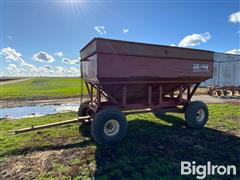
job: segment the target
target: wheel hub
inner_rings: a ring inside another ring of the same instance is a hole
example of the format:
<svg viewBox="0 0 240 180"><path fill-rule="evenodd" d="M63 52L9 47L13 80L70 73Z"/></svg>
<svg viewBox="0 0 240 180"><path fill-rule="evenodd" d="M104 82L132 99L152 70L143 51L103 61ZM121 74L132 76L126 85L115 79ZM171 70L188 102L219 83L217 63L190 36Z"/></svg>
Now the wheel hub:
<svg viewBox="0 0 240 180"><path fill-rule="evenodd" d="M205 111L203 109L199 109L197 112L196 116L196 120L200 122L204 120L205 116Z"/></svg>
<svg viewBox="0 0 240 180"><path fill-rule="evenodd" d="M104 126L104 133L109 136L113 136L117 134L118 133L120 129L120 125L118 121L114 119L111 119L107 121Z"/></svg>

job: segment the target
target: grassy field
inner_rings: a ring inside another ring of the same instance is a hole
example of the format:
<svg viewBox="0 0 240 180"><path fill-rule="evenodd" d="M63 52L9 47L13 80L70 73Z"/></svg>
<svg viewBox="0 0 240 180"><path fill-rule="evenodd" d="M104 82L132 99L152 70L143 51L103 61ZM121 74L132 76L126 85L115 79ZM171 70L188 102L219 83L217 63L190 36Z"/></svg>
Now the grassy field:
<svg viewBox="0 0 240 180"><path fill-rule="evenodd" d="M82 136L78 131L78 124L73 124L24 134L14 135L9 135L8 130L41 124L64 120L75 117L74 113L59 114L36 118L31 118L19 120L4 120L0 121L0 177L18 179L22 178L27 179L50 179L57 177L60 179L68 179L72 178L81 179L88 179L94 176L98 179L156 179L160 176L166 179L187 179L180 176L180 161L195 161L199 164L205 164L208 160L215 164L232 164L237 165L239 174L240 170L240 106L225 104L210 104L209 107L210 114L209 121L206 127L200 130L193 130L185 127L183 115L177 114L169 114L166 119L160 120L154 117L151 113L128 116L129 128L127 136L123 142L117 145L106 147L97 145L91 138ZM211 177L217 179L225 178L223 177ZM188 177L188 179L194 179L194 177Z"/></svg>
<svg viewBox="0 0 240 180"><path fill-rule="evenodd" d="M80 95L80 93L81 79L79 78L52 78L47 77L49 78L33 78L25 81L13 83L11 84L5 84L1 85L0 95L0 100L7 100L12 99L10 100L19 99L44 99L57 98L62 97L60 98L71 97L75 97ZM84 86L83 93L86 94L86 90Z"/></svg>

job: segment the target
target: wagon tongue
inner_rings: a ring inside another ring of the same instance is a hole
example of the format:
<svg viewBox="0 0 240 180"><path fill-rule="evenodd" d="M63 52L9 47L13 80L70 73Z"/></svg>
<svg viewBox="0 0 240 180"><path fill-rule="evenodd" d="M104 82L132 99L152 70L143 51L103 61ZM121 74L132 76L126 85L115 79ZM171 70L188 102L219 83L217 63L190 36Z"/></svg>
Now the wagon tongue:
<svg viewBox="0 0 240 180"><path fill-rule="evenodd" d="M84 116L80 117L77 117L79 118L69 120L63 121L47 124L36 126L34 126L26 128L15 130L10 131L10 133L14 133L15 134L28 132L37 130L41 129L45 129L47 128L59 126L67 124L80 122L88 119L92 119L91 118L90 116Z"/></svg>

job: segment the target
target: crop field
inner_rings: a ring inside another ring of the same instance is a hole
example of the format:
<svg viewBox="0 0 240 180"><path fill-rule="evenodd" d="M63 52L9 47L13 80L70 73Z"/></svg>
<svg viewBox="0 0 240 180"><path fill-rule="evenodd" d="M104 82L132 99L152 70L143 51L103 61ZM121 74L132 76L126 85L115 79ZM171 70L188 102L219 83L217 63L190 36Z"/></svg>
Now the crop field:
<svg viewBox="0 0 240 180"><path fill-rule="evenodd" d="M0 95L0 100L10 100L31 99L47 99L58 98L75 97L80 95L80 92L81 84L84 84L80 78L66 78L62 77L58 78L48 77L46 78L32 78L28 80L9 84L5 84L1 85ZM83 94L86 94L86 90L84 85L83 88Z"/></svg>
<svg viewBox="0 0 240 180"><path fill-rule="evenodd" d="M64 120L76 117L75 113L58 114L35 118L27 118L19 120L0 120L0 177L18 179L52 179L57 176L60 179L89 179L93 177L100 179L158 179L160 176L165 179L186 179L184 176L180 176L180 161L195 161L199 164L205 164L208 160L215 164L233 164L238 167L237 172L240 172L240 106L228 104L209 104L210 117L207 126L200 130L194 130L185 127L185 123L181 114L170 114L164 119L157 119L152 113L127 116L128 120L128 133L124 141L117 145L108 147L98 145L89 137L82 136L79 132L78 124L71 124L39 131L16 135L10 135L9 130L47 123ZM224 179L224 176L210 176L209 179ZM188 177L188 179L193 179L196 177Z"/></svg>
<svg viewBox="0 0 240 180"><path fill-rule="evenodd" d="M41 78L30 78L26 80L23 81L6 84L0 84L0 100L28 100L45 99L64 98L75 97L79 97L82 91L83 95L87 95L87 91L82 79L78 77L73 77L69 78L65 77L43 77ZM199 88L196 93L197 94L207 94L207 89L205 88Z"/></svg>

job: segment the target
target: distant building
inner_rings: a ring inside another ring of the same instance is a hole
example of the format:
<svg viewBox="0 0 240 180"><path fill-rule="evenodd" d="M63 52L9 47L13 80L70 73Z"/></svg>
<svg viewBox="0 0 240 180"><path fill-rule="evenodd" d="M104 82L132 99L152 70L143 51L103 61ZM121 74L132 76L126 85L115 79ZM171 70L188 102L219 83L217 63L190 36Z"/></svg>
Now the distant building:
<svg viewBox="0 0 240 180"><path fill-rule="evenodd" d="M201 86L215 85L216 86L240 86L240 55L231 54L219 53L214 53L214 61L213 74L213 78L206 81L201 84Z"/></svg>

